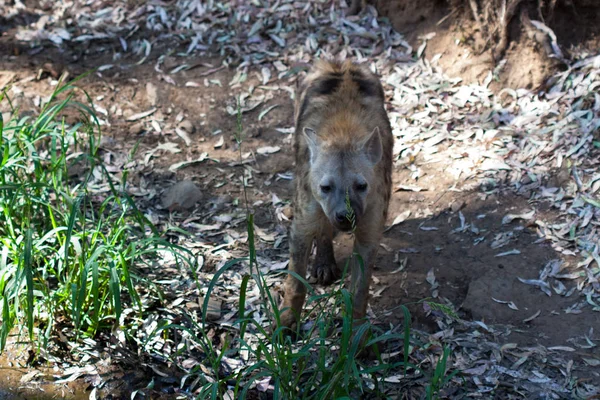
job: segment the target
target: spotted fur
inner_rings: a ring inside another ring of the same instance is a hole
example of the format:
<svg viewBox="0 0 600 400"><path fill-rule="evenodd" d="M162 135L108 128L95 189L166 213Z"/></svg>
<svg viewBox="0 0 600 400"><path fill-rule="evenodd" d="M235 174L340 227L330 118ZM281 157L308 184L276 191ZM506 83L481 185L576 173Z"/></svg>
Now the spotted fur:
<svg viewBox="0 0 600 400"><path fill-rule="evenodd" d="M350 62L318 61L300 83L297 89L295 107L295 135L294 140L295 170L294 217L290 234L290 262L289 269L301 276L306 276L307 263L312 244L316 238L317 254L311 275L312 281L325 284L330 283L339 277L333 250L332 240L338 226L333 221L335 217L326 205L332 202L339 209L339 201L319 192L323 187L321 179L329 179L335 187L351 187L351 180L361 178L368 179L368 193L356 191L352 203L359 216L353 233L355 241L354 248L364 261L364 270L354 262L352 270L352 289L354 293L354 316L357 321L362 320L366 314L371 274L387 216L391 190L391 179L393 140L390 123L384 105L384 92L379 78L366 67ZM282 325L292 328L297 322L305 300L306 287L290 274L286 280L281 319ZM327 155L326 159L315 159L315 152ZM338 177L347 181L337 182ZM320 197L327 197L327 202Z"/></svg>

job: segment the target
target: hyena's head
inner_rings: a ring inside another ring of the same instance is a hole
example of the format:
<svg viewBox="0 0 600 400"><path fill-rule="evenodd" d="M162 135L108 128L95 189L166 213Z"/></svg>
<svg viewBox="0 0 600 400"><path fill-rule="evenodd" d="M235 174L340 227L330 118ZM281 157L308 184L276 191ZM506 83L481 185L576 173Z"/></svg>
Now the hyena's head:
<svg viewBox="0 0 600 400"><path fill-rule="evenodd" d="M382 144L378 126L371 131L356 135L360 139L347 146L335 140L335 136L325 141L311 128L304 128L303 132L307 142L310 153L310 184L313 195L332 224L338 229L344 231L350 231L362 218L367 208L367 200L373 184L379 181L374 175L375 167L382 157Z"/></svg>

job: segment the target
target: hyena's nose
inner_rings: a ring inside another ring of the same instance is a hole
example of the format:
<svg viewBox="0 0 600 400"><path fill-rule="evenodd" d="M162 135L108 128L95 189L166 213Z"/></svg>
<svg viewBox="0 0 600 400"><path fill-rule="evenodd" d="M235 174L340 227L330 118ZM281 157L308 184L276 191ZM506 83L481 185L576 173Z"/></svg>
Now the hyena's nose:
<svg viewBox="0 0 600 400"><path fill-rule="evenodd" d="M337 212L336 215L336 222L342 224L345 222L347 222L347 214L344 210L344 212Z"/></svg>

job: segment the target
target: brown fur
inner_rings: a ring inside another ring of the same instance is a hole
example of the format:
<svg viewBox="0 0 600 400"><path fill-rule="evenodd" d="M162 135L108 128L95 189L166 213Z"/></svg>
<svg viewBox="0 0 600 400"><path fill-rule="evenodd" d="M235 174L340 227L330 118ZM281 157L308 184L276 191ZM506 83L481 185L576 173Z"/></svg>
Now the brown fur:
<svg viewBox="0 0 600 400"><path fill-rule="evenodd" d="M321 149L349 159L360 151L360 143L364 143L369 134L377 130L381 143L381 158L372 168L372 177L366 197L366 207L354 230L354 250L359 253L364 261L364 274L356 263L352 268L352 289L354 293L354 318L359 322L365 317L372 271L387 215L388 205L391 193L391 177L393 138L389 121L384 106L384 94L379 78L366 68L349 62L318 61L298 87L295 106L295 121L296 125L294 147L296 164L295 179L294 217L290 234L290 260L289 269L302 277L306 277L307 263L313 240L317 239L317 254L311 277L319 283L330 283L340 276L335 261L332 242L335 230L330 218L315 198L315 190L311 183L311 152L307 137L303 134L306 128L314 129ZM281 319L282 326L291 327L297 324L305 299L306 287L290 274L286 280Z"/></svg>

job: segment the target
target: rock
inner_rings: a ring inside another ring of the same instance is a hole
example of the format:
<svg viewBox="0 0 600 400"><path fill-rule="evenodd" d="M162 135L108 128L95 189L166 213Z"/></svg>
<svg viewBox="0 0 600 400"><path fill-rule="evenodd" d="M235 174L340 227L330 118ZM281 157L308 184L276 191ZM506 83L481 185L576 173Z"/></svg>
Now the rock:
<svg viewBox="0 0 600 400"><path fill-rule="evenodd" d="M147 99L150 105L152 106L156 106L158 102L158 92L157 88L153 83L149 82L146 85L146 93Z"/></svg>
<svg viewBox="0 0 600 400"><path fill-rule="evenodd" d="M206 313L206 321L215 321L220 319L221 315L221 311L222 303L220 300L210 297L208 301ZM204 301L204 297L199 297L199 303L200 309L199 311L202 315L203 311Z"/></svg>
<svg viewBox="0 0 600 400"><path fill-rule="evenodd" d="M135 112L131 109L127 109L123 110L123 116L126 118L128 118L135 114Z"/></svg>
<svg viewBox="0 0 600 400"><path fill-rule="evenodd" d="M201 200L203 196L201 191L196 184L189 180L181 181L172 186L163 193L162 200L163 207L172 211L181 211L193 209L197 202Z"/></svg>
<svg viewBox="0 0 600 400"><path fill-rule="evenodd" d="M195 133L195 128L193 124L190 120L186 119L185 119L178 124L178 128L184 130L186 133L191 134Z"/></svg>
<svg viewBox="0 0 600 400"><path fill-rule="evenodd" d="M455 213L461 210L465 205L466 204L464 200L456 200L451 203L450 207L453 213Z"/></svg>
<svg viewBox="0 0 600 400"><path fill-rule="evenodd" d="M62 69L49 62L45 63L44 63L42 67L41 72L47 72L52 78L57 79L59 78L62 73Z"/></svg>
<svg viewBox="0 0 600 400"><path fill-rule="evenodd" d="M282 208L282 212L285 217L289 219L292 219L293 217L293 208L289 205L287 205Z"/></svg>
<svg viewBox="0 0 600 400"><path fill-rule="evenodd" d="M242 138L251 137L251 138L255 138L261 136L263 132L263 128L261 127L246 127L242 132Z"/></svg>
<svg viewBox="0 0 600 400"><path fill-rule="evenodd" d="M145 128L143 123L141 122L137 122L129 127L129 135L134 136L140 134L145 131Z"/></svg>

